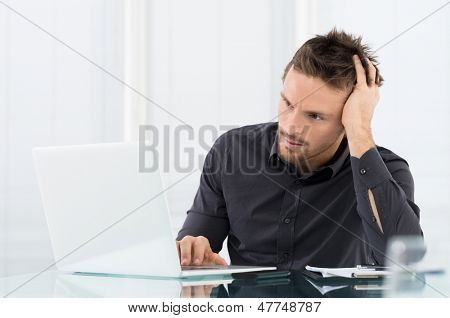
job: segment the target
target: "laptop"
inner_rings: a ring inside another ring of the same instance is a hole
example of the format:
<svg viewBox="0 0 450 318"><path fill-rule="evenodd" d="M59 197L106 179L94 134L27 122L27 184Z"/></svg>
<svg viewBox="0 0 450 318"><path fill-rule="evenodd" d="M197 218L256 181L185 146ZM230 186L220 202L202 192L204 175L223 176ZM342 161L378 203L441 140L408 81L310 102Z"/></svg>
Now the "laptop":
<svg viewBox="0 0 450 318"><path fill-rule="evenodd" d="M159 171L140 172L140 159L144 165L145 156L139 156L139 143L105 143L99 144L33 148L32 152L39 186L57 269L66 272L70 272L167 277L186 277L204 275L222 275L234 273L270 270L276 270L276 267L253 266L181 266L173 233L167 202Z"/></svg>

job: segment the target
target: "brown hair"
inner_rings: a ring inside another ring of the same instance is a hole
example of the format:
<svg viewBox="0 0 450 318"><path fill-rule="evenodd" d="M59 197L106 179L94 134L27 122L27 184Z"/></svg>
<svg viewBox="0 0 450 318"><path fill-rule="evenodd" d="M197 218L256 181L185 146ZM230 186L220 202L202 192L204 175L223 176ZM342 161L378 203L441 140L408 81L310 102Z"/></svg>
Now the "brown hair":
<svg viewBox="0 0 450 318"><path fill-rule="evenodd" d="M367 76L368 72L368 66L364 58L367 57L377 69L377 73L375 81L378 86L381 86L384 80L379 73L377 66L378 62L374 53L367 45L361 43L362 38L333 28L332 30L325 35L317 35L303 44L293 57L286 67L282 79L284 81L287 74L291 67L309 76L318 77L332 87L339 89L346 89L353 86L356 82L356 73L352 56L356 54L360 57Z"/></svg>

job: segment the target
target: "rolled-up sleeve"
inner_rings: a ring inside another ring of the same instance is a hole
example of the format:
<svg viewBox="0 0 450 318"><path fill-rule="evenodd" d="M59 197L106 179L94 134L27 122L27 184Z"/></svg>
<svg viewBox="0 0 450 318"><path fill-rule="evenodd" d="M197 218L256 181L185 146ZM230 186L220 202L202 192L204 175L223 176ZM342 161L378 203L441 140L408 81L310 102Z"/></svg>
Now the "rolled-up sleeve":
<svg viewBox="0 0 450 318"><path fill-rule="evenodd" d="M399 157L383 160L378 149L374 147L365 152L359 159L355 157L351 156L351 161L354 184L357 202L357 210L363 222L364 230L367 236L369 247L371 251L374 262L378 264L383 264L385 260L386 246L388 239L394 235L413 235L424 236L419 222L420 216L420 209L414 202L414 181L407 162ZM380 230L370 203L368 192L369 188L372 192L383 231Z"/></svg>
<svg viewBox="0 0 450 318"><path fill-rule="evenodd" d="M187 235L196 236L204 236L209 240L212 250L217 253L222 249L223 243L229 232L229 223L224 196L222 190L222 162L225 151L225 146L221 143L219 138L214 144L206 156L200 180L200 184L192 206L187 212L187 217L182 227L177 236L177 240L180 240Z"/></svg>

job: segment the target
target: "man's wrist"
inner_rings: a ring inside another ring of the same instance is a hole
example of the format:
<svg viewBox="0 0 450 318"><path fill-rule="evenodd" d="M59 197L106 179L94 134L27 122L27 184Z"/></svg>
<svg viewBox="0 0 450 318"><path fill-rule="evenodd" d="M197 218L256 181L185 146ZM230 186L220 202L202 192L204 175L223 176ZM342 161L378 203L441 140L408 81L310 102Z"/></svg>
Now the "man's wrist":
<svg viewBox="0 0 450 318"><path fill-rule="evenodd" d="M364 126L362 127L352 127L350 128L346 127L346 134L350 151L350 155L354 157L359 158L367 151L372 148L376 146L372 136L372 133L370 127Z"/></svg>

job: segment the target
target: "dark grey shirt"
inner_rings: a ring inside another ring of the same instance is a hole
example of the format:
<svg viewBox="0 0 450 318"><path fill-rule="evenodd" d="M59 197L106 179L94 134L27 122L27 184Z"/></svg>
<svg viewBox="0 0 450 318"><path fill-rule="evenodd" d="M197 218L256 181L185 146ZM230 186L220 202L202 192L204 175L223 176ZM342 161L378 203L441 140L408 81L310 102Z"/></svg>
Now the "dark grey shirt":
<svg viewBox="0 0 450 318"><path fill-rule="evenodd" d="M228 249L232 265L271 265L283 269L303 269L305 265L328 267L348 267L360 264L383 264L387 239L395 234L423 235L419 222L419 208L414 202L414 182L406 161L388 149L378 146L370 149L359 158L350 156L346 137L342 142L338 150L329 163L312 172L299 176L293 166L281 160L277 152L277 121L233 129L220 136L206 156L197 194L183 226L178 235L177 241L188 235L197 236L202 235L209 239L213 251L219 252L228 235ZM384 233L378 227L368 197L368 189L372 190Z"/></svg>

